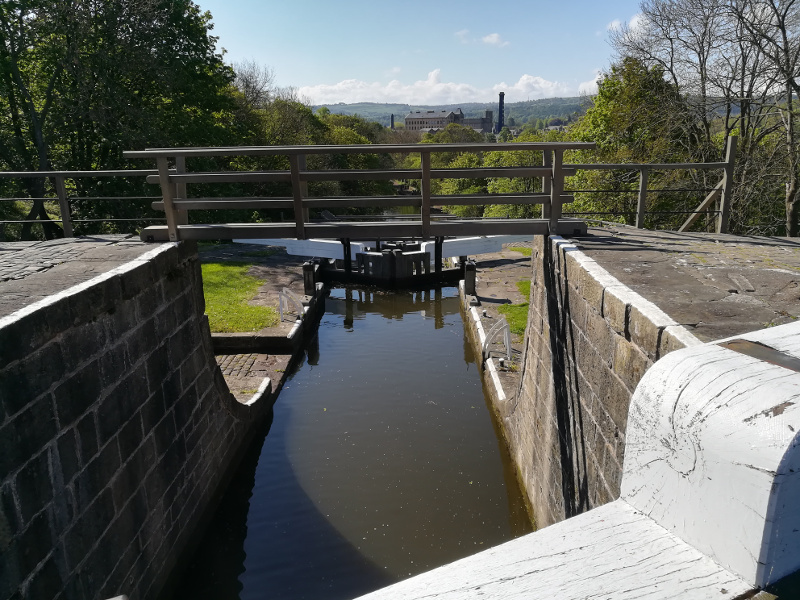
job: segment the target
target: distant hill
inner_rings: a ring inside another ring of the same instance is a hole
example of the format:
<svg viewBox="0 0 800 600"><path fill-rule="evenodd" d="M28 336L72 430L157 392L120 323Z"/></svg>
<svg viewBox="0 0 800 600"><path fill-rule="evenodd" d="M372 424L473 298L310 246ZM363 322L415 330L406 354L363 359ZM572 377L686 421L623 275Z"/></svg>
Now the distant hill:
<svg viewBox="0 0 800 600"><path fill-rule="evenodd" d="M395 123L403 123L405 116L410 112L420 110L454 110L460 107L467 118L482 116L486 110L493 110L495 120L497 119L498 103L471 103L436 105L416 105L362 102L349 104L342 103L313 106L314 110L325 105L332 113L354 115L389 126L391 115L395 114ZM505 114L506 124L512 117L517 127L539 119L546 120L557 118L564 120L584 112L589 100L583 97L571 97L569 98L552 98L505 104Z"/></svg>

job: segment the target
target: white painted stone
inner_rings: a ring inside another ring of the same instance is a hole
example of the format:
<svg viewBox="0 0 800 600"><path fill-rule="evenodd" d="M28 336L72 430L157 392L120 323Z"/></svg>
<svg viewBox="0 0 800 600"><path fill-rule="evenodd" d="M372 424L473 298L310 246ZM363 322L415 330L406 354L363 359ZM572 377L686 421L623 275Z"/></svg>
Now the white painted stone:
<svg viewBox="0 0 800 600"><path fill-rule="evenodd" d="M500 402L505 402L507 398L504 392L495 363L494 359L487 359L485 367L488 371L498 397ZM469 313L475 323L481 348L486 340L486 335L478 309L474 306L470 308ZM460 285L463 295L463 280Z"/></svg>
<svg viewBox="0 0 800 600"><path fill-rule="evenodd" d="M665 327L665 331L667 331L674 337L682 343L684 347L692 347L702 345L703 342L691 333L684 327L681 325L678 324Z"/></svg>
<svg viewBox="0 0 800 600"><path fill-rule="evenodd" d="M343 259L343 247L340 241L332 240L324 240L314 239L302 240L280 238L282 239L242 239L232 240L236 243L277 246L286 248L287 254L298 256L337 259ZM351 259L356 261L356 254L364 252L370 244L369 242L351 242Z"/></svg>
<svg viewBox="0 0 800 600"><path fill-rule="evenodd" d="M712 344L675 351L657 362L644 376L633 396L629 413L621 497L665 527L753 585L762 587L800 569L800 452L797 433L800 429L800 373ZM800 322L737 337L760 342L800 358Z"/></svg>
<svg viewBox="0 0 800 600"><path fill-rule="evenodd" d="M472 256L480 254L501 251L503 244L518 242L524 242L532 240L530 236L482 236L478 237L474 237L450 239L444 239L442 247L442 257L449 258L463 256ZM422 242L421 249L431 253L432 261L434 256L434 242Z"/></svg>
<svg viewBox="0 0 800 600"><path fill-rule="evenodd" d="M251 397L248 401L243 403L246 406L253 406L257 404L261 399L266 397L270 395L272 390L271 378L265 377L262 381L257 390Z"/></svg>
<svg viewBox="0 0 800 600"><path fill-rule="evenodd" d="M334 240L327 240L311 239L307 240L285 239L256 239L246 240L234 240L235 243L242 243L285 247L288 254L299 256L338 259L343 259L343 251L341 242ZM442 250L443 259L462 256L472 256L484 253L501 251L503 244L530 241L530 236L482 236L478 237L448 239L444 240ZM370 246L374 247L374 242L351 242L351 259L356 261L356 254L364 252L366 248ZM430 252L432 263L434 259L434 242L422 242L421 250Z"/></svg>
<svg viewBox="0 0 800 600"><path fill-rule="evenodd" d="M361 600L412 600L419 599L454 600L479 598L584 600L588 599L629 600L646 598L650 600L690 600L731 599L748 591L752 587L690 546L623 501L618 500L568 520L364 596Z"/></svg>
<svg viewBox="0 0 800 600"><path fill-rule="evenodd" d="M700 345L702 342L653 303L631 289L611 274L598 263L583 252L573 243L558 236L550 236L559 252L569 256L604 287L605 293L611 293L627 305L633 306L657 327L671 327L671 333L683 342L686 347Z"/></svg>

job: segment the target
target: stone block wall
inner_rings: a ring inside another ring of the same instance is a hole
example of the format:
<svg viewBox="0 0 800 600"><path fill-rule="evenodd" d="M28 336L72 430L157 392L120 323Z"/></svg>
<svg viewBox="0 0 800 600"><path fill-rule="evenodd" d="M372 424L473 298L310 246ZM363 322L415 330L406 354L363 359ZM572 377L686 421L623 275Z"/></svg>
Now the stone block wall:
<svg viewBox="0 0 800 600"><path fill-rule="evenodd" d="M266 407L239 405L231 395L215 362L206 318L196 248L185 243L160 245L137 260L0 319L0 600L26 598L37 600L107 598L126 593L133 600L154 598L205 510L211 505L226 471L251 436Z"/></svg>
<svg viewBox="0 0 800 600"><path fill-rule="evenodd" d="M538 527L546 526L619 498L628 410L633 391L646 370L662 356L675 349L701 343L649 301L630 290L572 244L555 235L550 238L538 237L532 252L532 279L529 318L518 394L497 407Z"/></svg>

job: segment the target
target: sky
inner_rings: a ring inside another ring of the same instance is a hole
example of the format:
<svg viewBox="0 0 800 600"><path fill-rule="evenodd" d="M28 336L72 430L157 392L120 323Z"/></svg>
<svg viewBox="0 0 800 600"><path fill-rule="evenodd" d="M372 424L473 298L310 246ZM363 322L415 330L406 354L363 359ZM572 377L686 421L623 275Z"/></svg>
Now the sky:
<svg viewBox="0 0 800 600"><path fill-rule="evenodd" d="M504 90L507 103L551 97L567 97L596 92L596 76L610 65L614 53L608 42L608 29L635 21L640 0L506 0L480 1L408 0L390 3L379 0L306 0L298 3L287 0L194 0L199 7L212 13L213 33L228 62L252 61L272 69L277 86L295 88L302 98L313 104L374 102L422 105L495 101L499 92Z"/></svg>

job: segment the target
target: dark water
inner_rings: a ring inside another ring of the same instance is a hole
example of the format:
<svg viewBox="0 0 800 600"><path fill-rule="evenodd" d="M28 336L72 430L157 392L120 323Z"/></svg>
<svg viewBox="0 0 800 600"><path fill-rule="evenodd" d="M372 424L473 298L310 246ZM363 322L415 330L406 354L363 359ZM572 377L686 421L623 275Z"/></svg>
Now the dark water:
<svg viewBox="0 0 800 600"><path fill-rule="evenodd" d="M351 598L492 546L531 530L509 460L496 434L484 397L475 360L464 336L456 290L397 293L337 289L327 301L316 344L279 395L268 436L253 447L238 472L179 587L177 598L193 599Z"/></svg>

